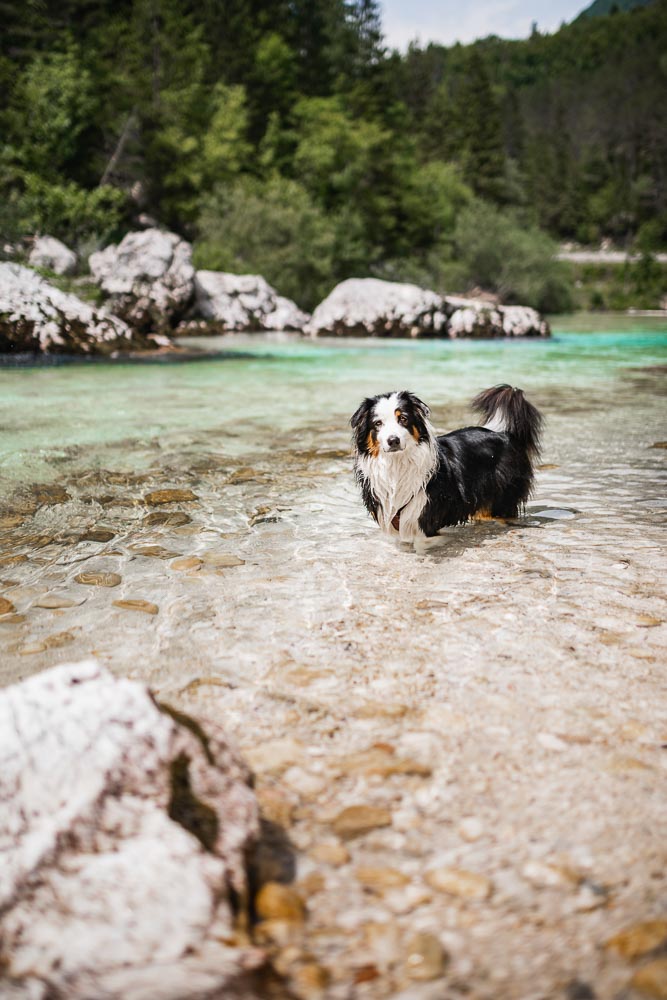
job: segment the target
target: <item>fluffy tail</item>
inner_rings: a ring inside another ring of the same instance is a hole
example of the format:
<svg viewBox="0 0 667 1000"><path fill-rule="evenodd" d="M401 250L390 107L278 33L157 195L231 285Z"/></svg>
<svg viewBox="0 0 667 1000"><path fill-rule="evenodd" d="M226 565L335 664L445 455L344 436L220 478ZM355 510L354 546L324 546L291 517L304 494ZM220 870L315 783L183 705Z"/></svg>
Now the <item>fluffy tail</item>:
<svg viewBox="0 0 667 1000"><path fill-rule="evenodd" d="M481 414L484 419L486 428L494 431L507 433L523 446L531 457L537 457L540 449L540 437L543 421L541 414L525 397L523 391L506 384L502 384L483 391L472 400L472 408Z"/></svg>

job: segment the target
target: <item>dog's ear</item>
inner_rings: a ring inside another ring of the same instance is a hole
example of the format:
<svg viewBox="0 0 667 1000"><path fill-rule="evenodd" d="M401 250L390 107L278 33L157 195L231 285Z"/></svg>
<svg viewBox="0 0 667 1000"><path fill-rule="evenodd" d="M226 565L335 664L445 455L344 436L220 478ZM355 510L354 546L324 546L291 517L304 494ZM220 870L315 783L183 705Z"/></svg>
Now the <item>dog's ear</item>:
<svg viewBox="0 0 667 1000"><path fill-rule="evenodd" d="M365 398L353 415L350 420L351 427L356 431L358 429L362 422L367 416L374 403L374 399L370 398Z"/></svg>
<svg viewBox="0 0 667 1000"><path fill-rule="evenodd" d="M430 408L421 399L411 392L405 392L404 394L407 399L416 412L424 418L428 418L430 414Z"/></svg>

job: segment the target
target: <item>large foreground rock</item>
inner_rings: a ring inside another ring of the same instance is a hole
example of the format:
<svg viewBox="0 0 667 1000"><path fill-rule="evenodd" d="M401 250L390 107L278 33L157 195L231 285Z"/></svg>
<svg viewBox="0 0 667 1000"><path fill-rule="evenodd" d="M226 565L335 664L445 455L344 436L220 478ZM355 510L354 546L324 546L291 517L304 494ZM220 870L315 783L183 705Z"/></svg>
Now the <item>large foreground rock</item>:
<svg viewBox="0 0 667 1000"><path fill-rule="evenodd" d="M0 696L0 928L0 995L35 1000L168 1000L253 997L247 977L262 957L255 949L232 946L232 893L242 900L247 893L243 854L258 830L257 807L243 770L217 727L208 725L205 731L194 721L159 706L142 684L116 678L92 660L58 667L4 691Z"/></svg>
<svg viewBox="0 0 667 1000"><path fill-rule="evenodd" d="M187 308L192 298L194 286L194 273L191 245L174 234L154 228L127 234L120 244L110 246L89 256L89 267L93 278L110 298L110 305L113 310L134 327L142 330L163 329L174 324Z"/></svg>
<svg viewBox="0 0 667 1000"><path fill-rule="evenodd" d="M28 259L30 267L48 269L60 275L72 274L76 270L77 262L76 254L56 238L49 236L35 237Z"/></svg>
<svg viewBox="0 0 667 1000"><path fill-rule="evenodd" d="M486 337L549 336L548 325L535 309L522 306L499 306L485 300L444 296L412 284L396 283L369 278L347 280L338 285L316 309L304 332L314 336L444 337Z"/></svg>
<svg viewBox="0 0 667 1000"><path fill-rule="evenodd" d="M96 308L73 295L59 290L30 268L12 263L0 263L0 353L86 354L90 355L109 354L115 351L144 346L124 321L102 308Z"/></svg>
<svg viewBox="0 0 667 1000"><path fill-rule="evenodd" d="M205 319L218 324L225 330L235 331L284 330L303 330L310 317L302 312L294 302L277 294L264 278L258 275L240 274L202 270L195 273L195 312Z"/></svg>

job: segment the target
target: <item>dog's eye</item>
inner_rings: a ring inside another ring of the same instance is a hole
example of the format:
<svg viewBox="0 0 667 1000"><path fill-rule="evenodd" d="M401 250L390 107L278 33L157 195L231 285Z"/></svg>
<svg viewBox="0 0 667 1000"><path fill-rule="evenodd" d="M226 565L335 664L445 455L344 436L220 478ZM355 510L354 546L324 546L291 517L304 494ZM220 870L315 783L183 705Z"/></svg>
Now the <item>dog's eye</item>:
<svg viewBox="0 0 667 1000"><path fill-rule="evenodd" d="M406 426L408 425L408 419L406 415L402 413L398 419L398 421L401 425Z"/></svg>
<svg viewBox="0 0 667 1000"><path fill-rule="evenodd" d="M373 424L374 429L380 429L378 428L382 427L383 421L381 420L375 420Z"/></svg>

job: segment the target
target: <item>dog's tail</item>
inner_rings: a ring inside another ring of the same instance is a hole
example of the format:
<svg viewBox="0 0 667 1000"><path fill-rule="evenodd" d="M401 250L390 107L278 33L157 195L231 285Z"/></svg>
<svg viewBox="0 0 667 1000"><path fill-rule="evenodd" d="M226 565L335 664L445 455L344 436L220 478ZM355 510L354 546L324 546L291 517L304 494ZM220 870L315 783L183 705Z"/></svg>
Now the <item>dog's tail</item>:
<svg viewBox="0 0 667 1000"><path fill-rule="evenodd" d="M484 425L487 429L508 434L524 447L531 457L538 457L540 449L540 435L543 423L543 419L539 411L526 399L522 390L503 384L486 390L477 395L472 402L472 408L481 414L485 421Z"/></svg>

